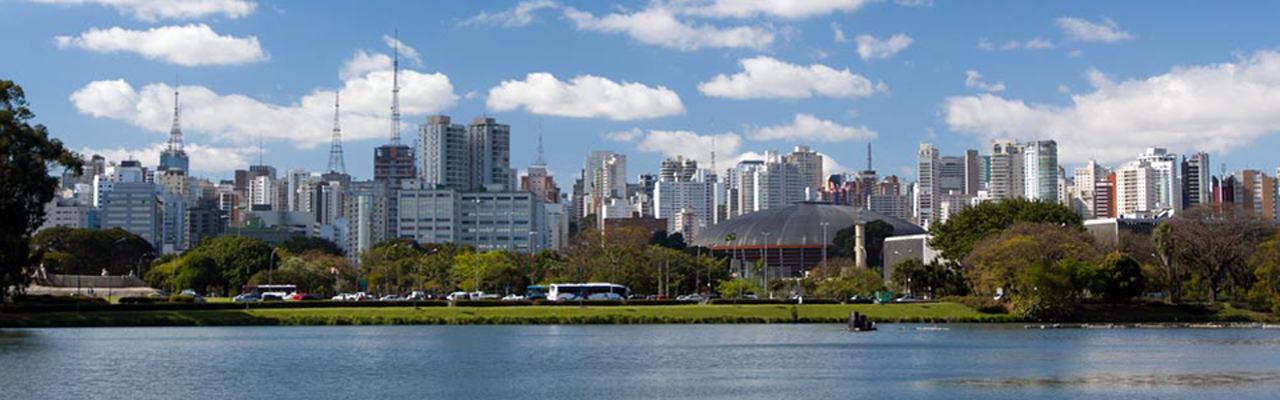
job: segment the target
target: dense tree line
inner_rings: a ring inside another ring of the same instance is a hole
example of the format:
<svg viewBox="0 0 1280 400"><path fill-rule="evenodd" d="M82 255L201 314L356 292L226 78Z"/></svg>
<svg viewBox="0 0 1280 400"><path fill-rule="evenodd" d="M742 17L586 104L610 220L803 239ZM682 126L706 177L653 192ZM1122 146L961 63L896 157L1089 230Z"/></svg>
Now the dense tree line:
<svg viewBox="0 0 1280 400"><path fill-rule="evenodd" d="M45 221L45 205L54 199L58 184L57 179L49 174L49 167L56 165L74 171L80 171L82 162L78 156L64 147L59 140L53 139L45 126L30 123L35 116L28 106L23 89L10 80L0 80L0 185L4 186L0 193L0 299L5 299L12 289L22 290L28 282L32 270L43 257L43 249L31 247L31 236Z"/></svg>

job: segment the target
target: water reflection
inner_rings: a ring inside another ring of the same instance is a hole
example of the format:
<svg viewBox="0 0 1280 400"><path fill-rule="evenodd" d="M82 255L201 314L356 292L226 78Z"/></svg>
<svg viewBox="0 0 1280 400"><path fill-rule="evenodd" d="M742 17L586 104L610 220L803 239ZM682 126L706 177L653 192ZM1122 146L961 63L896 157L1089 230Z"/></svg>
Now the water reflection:
<svg viewBox="0 0 1280 400"><path fill-rule="evenodd" d="M1200 399L1204 398L1273 399L1280 372L1280 357L1273 356L1280 332L1236 330L1027 330L996 326L951 325L952 330L921 331L913 325L886 325L877 333L849 333L840 325L644 325L636 326L378 326L54 329L0 331L0 399L88 398L119 399L214 398L259 399L435 398L786 399L871 398L918 399L954 398L1037 399Z"/></svg>

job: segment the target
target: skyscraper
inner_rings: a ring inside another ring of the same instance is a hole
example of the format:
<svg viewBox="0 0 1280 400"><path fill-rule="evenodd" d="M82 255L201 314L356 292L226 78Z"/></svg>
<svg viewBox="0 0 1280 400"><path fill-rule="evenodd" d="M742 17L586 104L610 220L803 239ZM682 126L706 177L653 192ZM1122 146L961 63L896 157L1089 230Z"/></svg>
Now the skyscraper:
<svg viewBox="0 0 1280 400"><path fill-rule="evenodd" d="M1182 196L1183 207L1188 209L1200 205L1207 205L1212 203L1212 189L1210 163L1210 158L1208 154L1203 152L1198 152L1189 157L1184 156L1181 166L1181 181L1184 186Z"/></svg>
<svg viewBox="0 0 1280 400"><path fill-rule="evenodd" d="M933 144L921 143L918 150L917 159L918 166L917 173L917 189L914 195L915 201L913 209L913 214L917 223L921 226L926 228L937 218L937 203L941 188L940 181L941 176L939 151Z"/></svg>
<svg viewBox="0 0 1280 400"><path fill-rule="evenodd" d="M977 149L967 149L964 158L964 194L971 196L977 196L979 190L982 190L982 185L983 181L982 176L982 159Z"/></svg>
<svg viewBox="0 0 1280 400"><path fill-rule="evenodd" d="M498 124L494 118L479 117L474 119L468 130L468 143L470 148L471 162L471 174L474 187L478 188L482 187L490 191L507 191L514 190L512 172L510 165L510 127L505 124Z"/></svg>
<svg viewBox="0 0 1280 400"><path fill-rule="evenodd" d="M796 146L792 152L784 157L782 162L786 164L793 164L797 170L800 180L801 190L805 200L813 200L817 199L818 192L824 187L823 160L822 156L816 152L812 151L808 146Z"/></svg>
<svg viewBox="0 0 1280 400"><path fill-rule="evenodd" d="M1155 186L1156 207L1176 212L1182 210L1182 185L1178 169L1180 165L1177 155L1170 153L1165 148L1150 148L1137 157L1138 161L1146 163L1159 174Z"/></svg>
<svg viewBox="0 0 1280 400"><path fill-rule="evenodd" d="M1158 182L1160 178L1160 173L1151 167L1150 163L1142 161L1132 161L1117 170L1115 182L1115 215L1120 217L1131 216L1152 216L1159 211L1159 199Z"/></svg>
<svg viewBox="0 0 1280 400"><path fill-rule="evenodd" d="M938 186L940 194L965 194L966 172L965 159L957 156L939 156Z"/></svg>
<svg viewBox="0 0 1280 400"><path fill-rule="evenodd" d="M1023 172L1024 184L1024 197L1030 200L1038 200L1055 202L1059 200L1058 185L1057 143L1051 139L1025 143L1022 148L1024 164Z"/></svg>
<svg viewBox="0 0 1280 400"><path fill-rule="evenodd" d="M1021 145L1016 142L1007 140L994 140L991 145L992 151L989 157L989 168L990 168L988 189L991 199L1000 200L1020 197L1024 195L1025 180L1023 171L1024 165Z"/></svg>

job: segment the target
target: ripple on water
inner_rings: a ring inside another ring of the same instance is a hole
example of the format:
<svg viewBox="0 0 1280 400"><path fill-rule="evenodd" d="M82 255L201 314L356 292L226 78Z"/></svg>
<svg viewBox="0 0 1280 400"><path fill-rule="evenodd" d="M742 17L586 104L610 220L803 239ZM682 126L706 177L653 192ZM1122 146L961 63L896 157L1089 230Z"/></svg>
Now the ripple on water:
<svg viewBox="0 0 1280 400"><path fill-rule="evenodd" d="M974 388L1010 389L1040 387L1195 387L1199 388L1210 387L1225 387L1247 385L1251 386L1280 384L1280 372L1230 372L1132 375L1093 375L1074 377L1034 378L986 378L960 379L941 381L945 384Z"/></svg>

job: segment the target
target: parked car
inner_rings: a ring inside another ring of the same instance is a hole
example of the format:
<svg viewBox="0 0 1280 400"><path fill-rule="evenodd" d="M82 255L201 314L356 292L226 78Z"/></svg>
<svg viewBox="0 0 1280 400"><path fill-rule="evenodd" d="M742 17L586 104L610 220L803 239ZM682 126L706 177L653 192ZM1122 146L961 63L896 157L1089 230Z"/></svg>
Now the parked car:
<svg viewBox="0 0 1280 400"><path fill-rule="evenodd" d="M400 296L395 294L388 294L390 295L386 295L379 299L379 301L402 301L405 299Z"/></svg>
<svg viewBox="0 0 1280 400"><path fill-rule="evenodd" d="M284 299L280 296L275 294L264 294L260 296L260 301L280 301Z"/></svg>
<svg viewBox="0 0 1280 400"><path fill-rule="evenodd" d="M515 294L511 294L501 298L502 301L516 301L525 300L524 296L522 296Z"/></svg>
<svg viewBox="0 0 1280 400"><path fill-rule="evenodd" d="M261 301L261 296L255 293L244 293L233 297L232 302L254 302Z"/></svg>
<svg viewBox="0 0 1280 400"><path fill-rule="evenodd" d="M690 294L679 296L675 299L682 301L693 301L700 302L704 300L703 295L695 293L694 294Z"/></svg>
<svg viewBox="0 0 1280 400"><path fill-rule="evenodd" d="M497 294L491 294L480 292L472 293L473 298L480 300L500 300L502 297Z"/></svg>
<svg viewBox="0 0 1280 400"><path fill-rule="evenodd" d="M452 301L471 300L470 293L464 292L454 292L445 297L447 300Z"/></svg>
<svg viewBox="0 0 1280 400"><path fill-rule="evenodd" d="M425 292L419 291L413 291L404 299L409 300L427 300L428 296Z"/></svg>
<svg viewBox="0 0 1280 400"><path fill-rule="evenodd" d="M874 299L872 298L859 295L851 296L848 303L852 304L870 304L874 302Z"/></svg>
<svg viewBox="0 0 1280 400"><path fill-rule="evenodd" d="M286 298L286 300L294 301L298 301L319 300L320 298L316 295L312 294L302 293L295 292Z"/></svg>
<svg viewBox="0 0 1280 400"><path fill-rule="evenodd" d="M607 293L597 293L588 295L588 300L597 300L616 301L620 301L624 299L622 295L617 293L605 292Z"/></svg>

